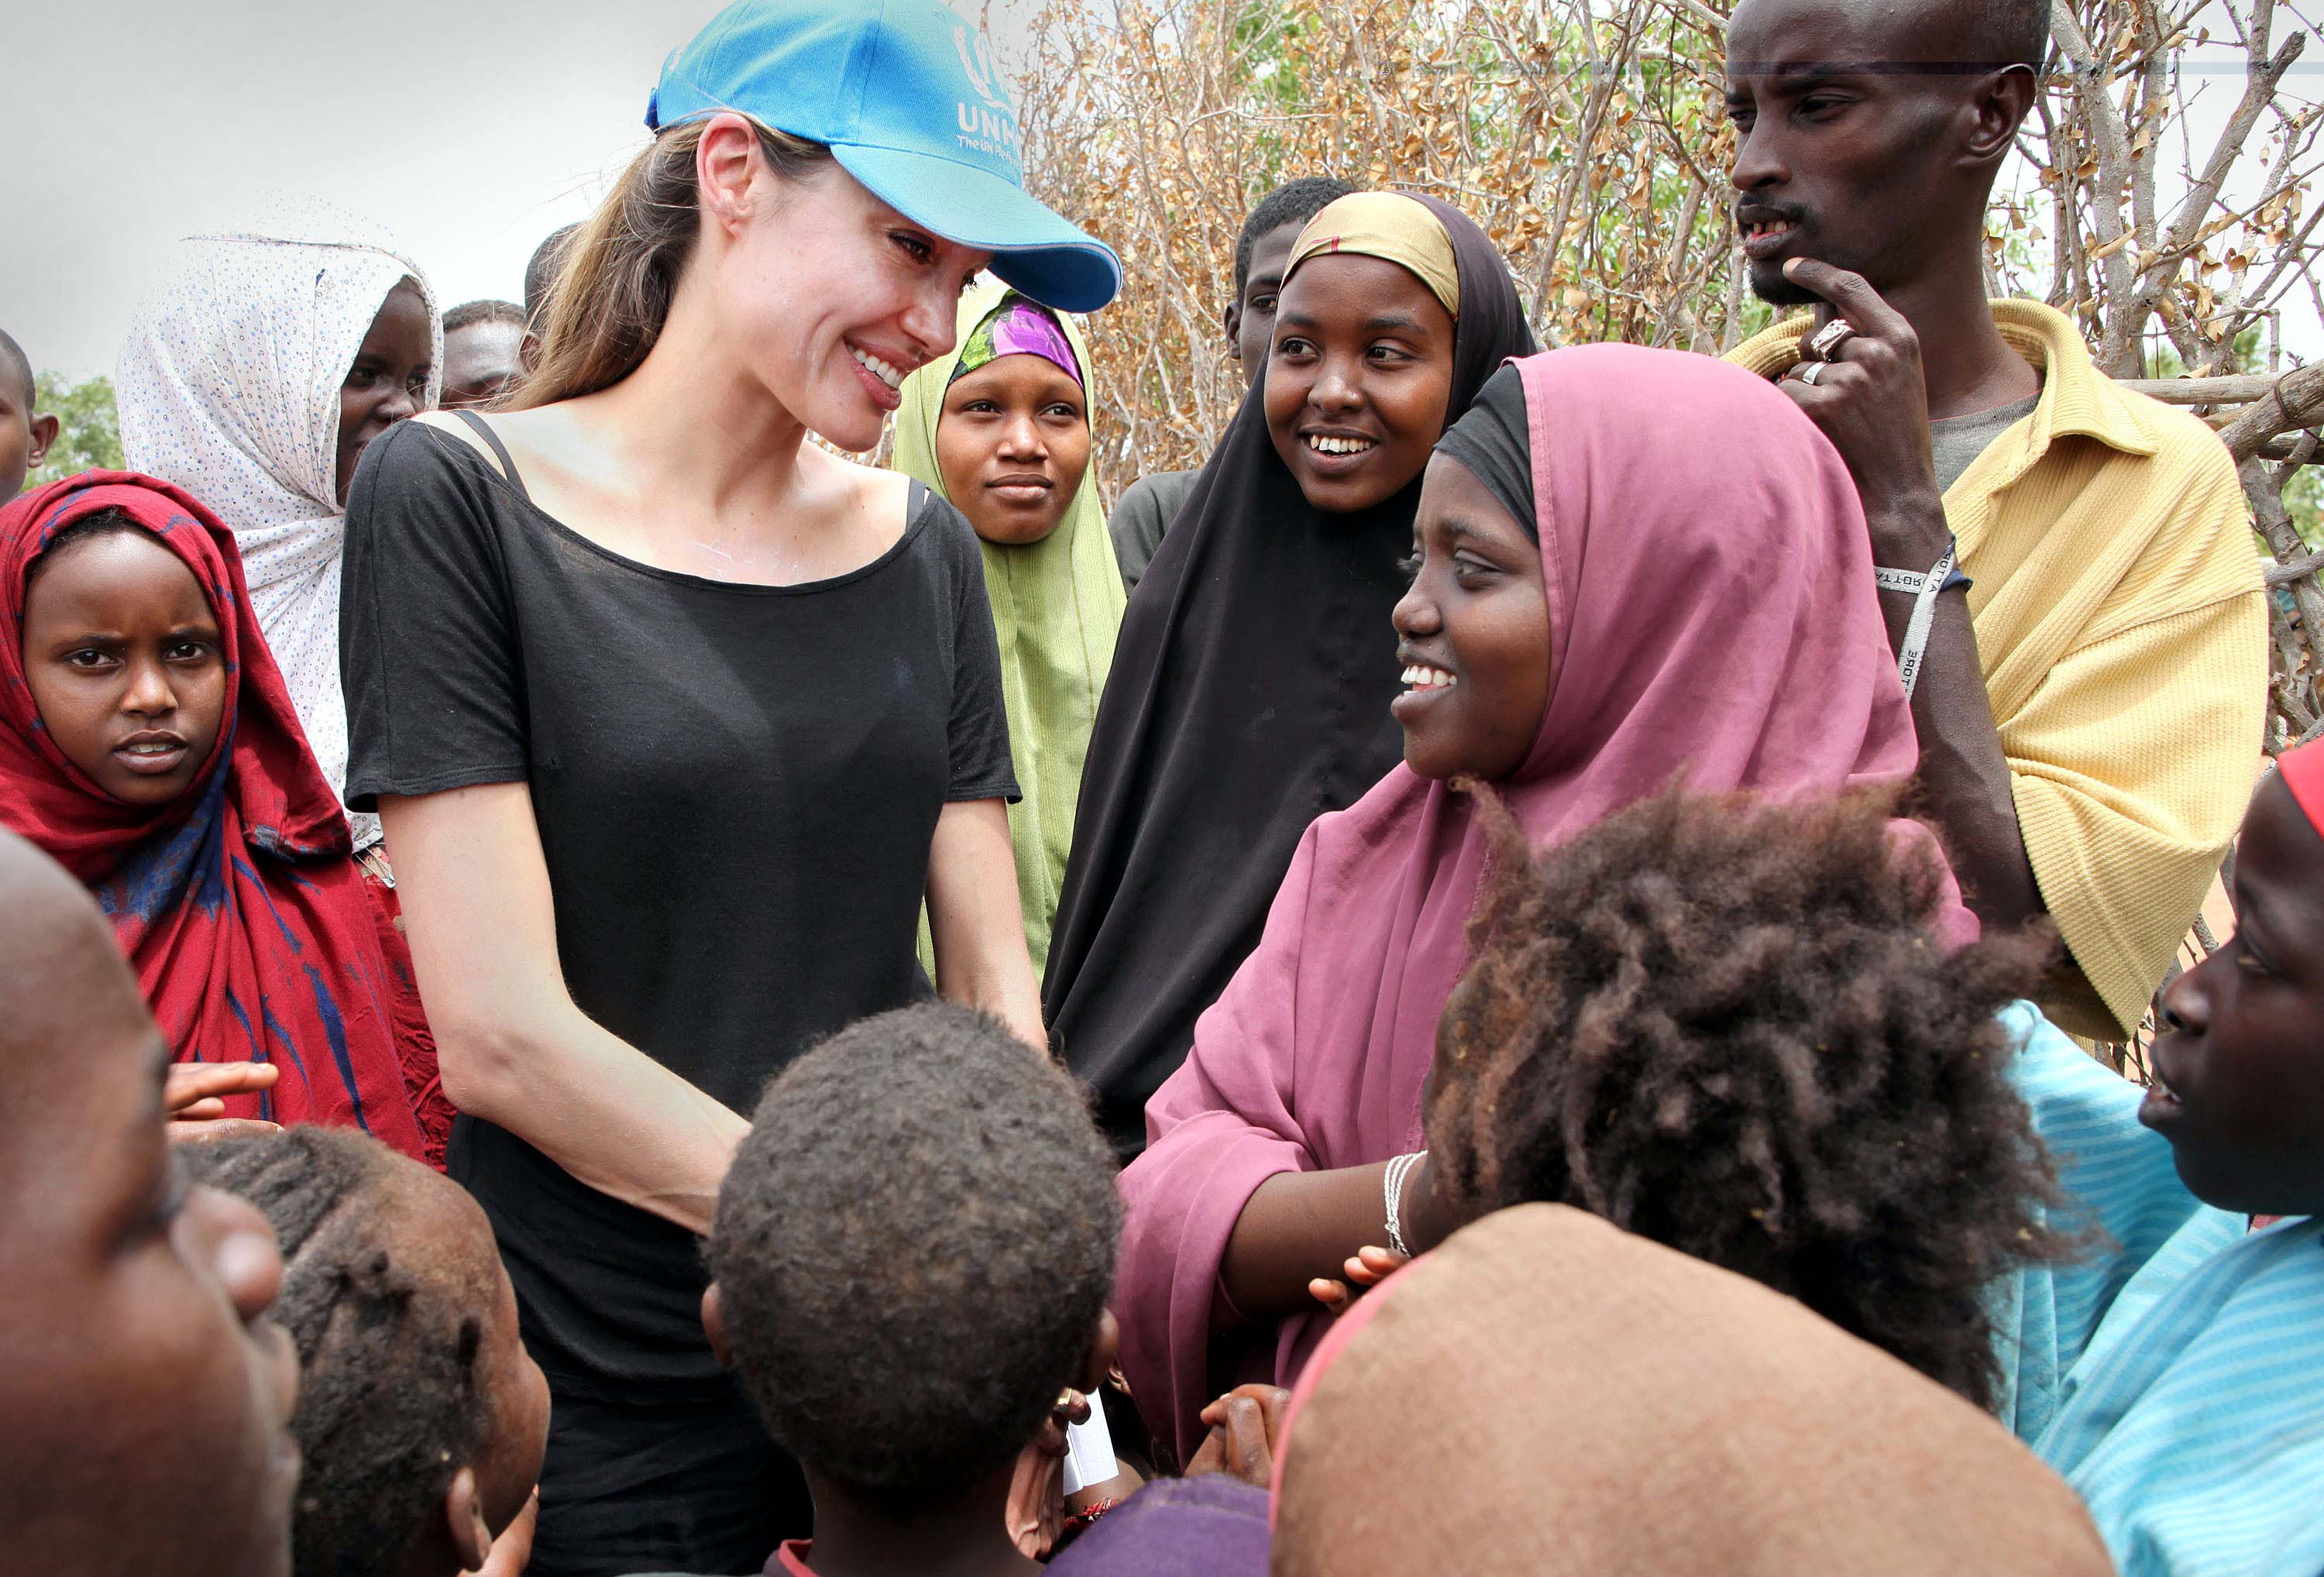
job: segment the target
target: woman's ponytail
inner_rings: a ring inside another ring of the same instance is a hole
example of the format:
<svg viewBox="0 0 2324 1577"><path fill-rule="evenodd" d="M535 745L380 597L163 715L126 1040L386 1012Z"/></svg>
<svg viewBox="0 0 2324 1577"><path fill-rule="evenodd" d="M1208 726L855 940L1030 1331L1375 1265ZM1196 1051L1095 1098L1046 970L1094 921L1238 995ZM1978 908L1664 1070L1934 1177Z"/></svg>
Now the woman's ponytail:
<svg viewBox="0 0 2324 1577"><path fill-rule="evenodd" d="M680 276L696 240L699 208L695 157L706 123L695 120L666 130L626 168L602 205L568 244L549 298L542 346L536 369L501 403L503 409L530 409L595 392L620 382L641 364L663 329ZM785 179L806 175L831 156L824 146L757 126L762 152L771 170Z"/></svg>

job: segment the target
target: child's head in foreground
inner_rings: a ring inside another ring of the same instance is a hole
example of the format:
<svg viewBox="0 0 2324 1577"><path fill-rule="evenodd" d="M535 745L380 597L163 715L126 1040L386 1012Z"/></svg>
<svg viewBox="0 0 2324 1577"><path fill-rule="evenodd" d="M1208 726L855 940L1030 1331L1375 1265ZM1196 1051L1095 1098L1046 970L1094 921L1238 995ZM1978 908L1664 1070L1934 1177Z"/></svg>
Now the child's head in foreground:
<svg viewBox="0 0 2324 1577"><path fill-rule="evenodd" d="M0 504L5 504L21 492L29 471L42 463L59 433L60 423L56 415L36 413L35 381L29 359L14 337L0 330Z"/></svg>
<svg viewBox="0 0 2324 1577"><path fill-rule="evenodd" d="M1530 856L1497 803L1499 849L1472 931L1475 959L1444 1010L1427 1104L1432 1167L1463 1221L1522 1202L1563 1203L1778 1289L1974 1401L1986 1401L1997 1374L1982 1290L2013 1266L2055 1252L2037 1207L2052 1194L2052 1177L2024 1108L2005 1079L2012 1047L1997 1014L2035 978L2044 944L2033 936L1989 940L1947 954L1931 930L1948 885L1932 842L1898 837L1890 800L1875 795L1785 806L1746 796L1667 794L1635 805L1566 844Z"/></svg>
<svg viewBox="0 0 2324 1577"><path fill-rule="evenodd" d="M705 1301L705 1323L779 1442L798 1458L814 1491L915 1508L992 1483L996 1524L1010 1471L1067 1386L1094 1385L1090 1364L1113 1277L1120 1216L1110 1154L1070 1076L991 1018L934 1001L862 1019L804 1055L770 1084L720 1192L707 1256L715 1281Z"/></svg>
<svg viewBox="0 0 2324 1577"><path fill-rule="evenodd" d="M279 1577L290 1570L289 1519L300 1468L290 1425L300 1379L290 1344L266 1314L283 1271L268 1224L244 1203L189 1183L164 1131L163 1093L171 1056L105 916L79 881L12 832L0 833L0 1570L51 1574L171 1573L171 1577Z"/></svg>
<svg viewBox="0 0 2324 1577"><path fill-rule="evenodd" d="M455 1182L353 1130L300 1125L271 1136L188 1147L189 1167L198 1178L255 1204L275 1226L286 1268L272 1316L290 1332L302 1375L293 1425L305 1466L291 1519L295 1577L445 1577L482 1565L492 1541L523 1508L540 1472L549 1416L546 1381L522 1345L512 1290L482 1208Z"/></svg>
<svg viewBox="0 0 2324 1577"><path fill-rule="evenodd" d="M2277 1216L2324 1213L2324 746L2311 744L2286 752L2255 793L2239 835L2229 883L2237 921L2235 936L2168 987L2161 997L2161 1030L2149 1056L2154 1082L2140 1111L2141 1120L2170 1139L2180 1175L2190 1192L2219 1209Z"/></svg>

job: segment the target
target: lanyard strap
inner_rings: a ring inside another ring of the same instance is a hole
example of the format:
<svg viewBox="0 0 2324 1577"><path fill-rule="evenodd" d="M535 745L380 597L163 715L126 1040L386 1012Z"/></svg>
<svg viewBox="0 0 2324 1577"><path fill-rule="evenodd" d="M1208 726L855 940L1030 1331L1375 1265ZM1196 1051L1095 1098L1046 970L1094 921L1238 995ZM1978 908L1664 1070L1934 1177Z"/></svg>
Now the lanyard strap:
<svg viewBox="0 0 2324 1577"><path fill-rule="evenodd" d="M1945 553L1932 569L1924 574L1876 567L1876 582L1881 591L1904 593L1914 596L1914 602L1897 659L1899 675L1907 700L1913 696L1932 625L1936 599L1953 575L1958 550L1957 543L1950 543Z"/></svg>

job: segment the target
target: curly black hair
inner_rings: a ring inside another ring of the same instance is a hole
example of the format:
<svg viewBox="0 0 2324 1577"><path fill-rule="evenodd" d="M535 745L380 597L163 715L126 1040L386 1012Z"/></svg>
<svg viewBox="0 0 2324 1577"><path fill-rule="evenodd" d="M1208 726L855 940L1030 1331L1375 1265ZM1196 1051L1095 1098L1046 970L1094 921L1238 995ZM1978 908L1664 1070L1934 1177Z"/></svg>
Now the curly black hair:
<svg viewBox="0 0 2324 1577"><path fill-rule="evenodd" d="M1310 176L1295 179L1274 189L1250 210L1239 234L1235 260L1234 300L1240 301L1248 287L1252 256L1260 239L1279 227L1293 224L1303 226L1333 201L1359 190L1355 186L1332 176Z"/></svg>
<svg viewBox="0 0 2324 1577"><path fill-rule="evenodd" d="M258 1208L274 1227L284 1259L283 1285L270 1314L289 1332L300 1357L300 1377L292 1429L304 1460L291 1521L295 1577L383 1577L398 1570L430 1527L459 1464L471 1460L487 1433L488 1394L480 1361L491 1308L431 1268L406 1263L391 1248L398 1166L409 1164L376 1141L352 1130L299 1125L274 1135L182 1147L190 1178L239 1195Z"/></svg>
<svg viewBox="0 0 2324 1577"><path fill-rule="evenodd" d="M720 1191L708 1250L733 1364L773 1435L809 1470L854 1495L952 1494L1007 1466L1034 1434L1089 1352L1112 1282L1120 1219L1110 1153L1070 1076L991 1018L935 1001L860 1020L802 1056L771 1083Z"/></svg>
<svg viewBox="0 0 2324 1577"><path fill-rule="evenodd" d="M1984 1289L2015 1266L2055 1258L2071 1245L2045 1228L2041 1206L2058 1202L2052 1170L2005 1071L2013 1049L1998 1012L2036 979L2052 940L2030 932L1948 952L1931 933L1945 876L1934 842L1895 838L1889 796L1780 804L1751 796L1671 793L1640 802L1561 846L1535 855L1499 802L1481 795L1496 854L1471 931L1472 963L1442 1019L1426 1120L1433 1176L1462 1220L1525 1201L1559 1202L1775 1287L1979 1405L1988 1405L1998 1374Z"/></svg>

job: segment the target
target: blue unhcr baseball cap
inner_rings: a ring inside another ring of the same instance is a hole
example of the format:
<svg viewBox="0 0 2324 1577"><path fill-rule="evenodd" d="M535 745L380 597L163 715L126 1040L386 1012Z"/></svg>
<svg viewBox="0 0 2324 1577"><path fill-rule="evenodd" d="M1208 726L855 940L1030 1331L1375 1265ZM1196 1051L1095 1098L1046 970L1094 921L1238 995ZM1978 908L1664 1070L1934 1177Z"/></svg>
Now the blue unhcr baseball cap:
<svg viewBox="0 0 2324 1577"><path fill-rule="evenodd" d="M1122 278L1117 254L1023 191L1019 117L983 30L939 0L736 0L666 62L644 118L655 131L724 110L735 110L776 131L825 145L849 174L905 217L954 243L995 254L990 272L1035 301L1066 311L1093 312L1118 294Z"/></svg>

